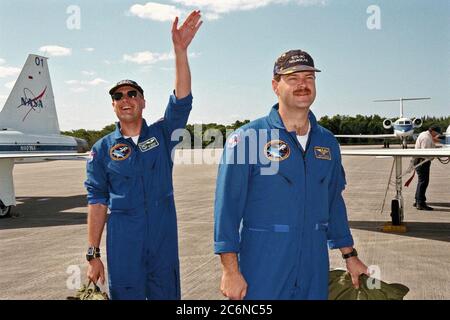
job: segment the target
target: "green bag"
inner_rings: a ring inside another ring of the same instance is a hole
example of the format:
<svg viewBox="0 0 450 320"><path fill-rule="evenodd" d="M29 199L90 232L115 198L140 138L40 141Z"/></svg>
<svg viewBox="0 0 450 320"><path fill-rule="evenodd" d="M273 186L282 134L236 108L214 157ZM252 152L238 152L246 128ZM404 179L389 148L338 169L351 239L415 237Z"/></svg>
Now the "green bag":
<svg viewBox="0 0 450 320"><path fill-rule="evenodd" d="M67 297L67 300L109 300L109 296L106 292L102 292L98 286L90 280L87 285L83 284L81 288L77 290L76 295ZM93 288L89 288L91 284L91 282L94 286Z"/></svg>
<svg viewBox="0 0 450 320"><path fill-rule="evenodd" d="M360 275L360 284L358 289L354 288L352 282L350 274L343 270L333 270L329 272L329 300L403 300L404 296L409 292L409 288L401 284L395 283L391 284L371 278L364 274ZM374 281L380 281L380 288L369 288L367 284Z"/></svg>

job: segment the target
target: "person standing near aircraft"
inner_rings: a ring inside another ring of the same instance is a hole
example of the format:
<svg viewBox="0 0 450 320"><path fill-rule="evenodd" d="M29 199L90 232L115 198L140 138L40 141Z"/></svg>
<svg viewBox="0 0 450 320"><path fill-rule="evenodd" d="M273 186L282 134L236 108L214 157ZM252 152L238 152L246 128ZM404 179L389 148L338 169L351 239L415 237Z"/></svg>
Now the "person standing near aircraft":
<svg viewBox="0 0 450 320"><path fill-rule="evenodd" d="M179 29L177 16L172 26L172 39L174 48L176 69L175 90L171 96L163 119L149 126L142 117L145 102L143 89L135 82L130 80L119 81L109 92L112 98L112 106L119 120L115 131L101 139L95 144L91 152L91 158L87 164L87 179L85 183L88 195L88 252L86 256L89 263L87 277L95 283L99 280L104 283L104 266L100 258L100 242L107 215L107 205L111 212L108 222L107 235L107 254L110 295L112 299L180 299L180 282L176 214L173 195L171 151L179 141L171 141L171 135L174 130L185 127L192 106L191 81L187 49L202 24L200 11L193 11Z"/></svg>
<svg viewBox="0 0 450 320"><path fill-rule="evenodd" d="M315 69L312 57L302 50L291 50L280 56L274 64L272 87L278 98L278 103L272 107L269 115L243 126L228 139L218 173L215 204L215 224L214 247L215 253L220 255L223 268L221 290L224 295L231 299L328 299L329 261L327 245L332 249L339 248L355 286L359 286L359 276L368 272L366 265L359 260L348 224L346 209L342 194L346 183L338 144L332 133L320 126L310 108L316 97L315 74L321 70ZM267 165L278 165L276 173L266 174ZM252 130L261 134L249 145ZM255 145L258 149L257 161L250 163L254 155ZM244 150L244 154L239 154L239 150Z"/></svg>
<svg viewBox="0 0 450 320"><path fill-rule="evenodd" d="M434 209L426 204L426 191L429 184L429 179L431 163L431 160L424 163L415 169L418 175L418 180L415 197L415 201L414 206L419 210L425 210L430 211ZM441 133L440 127L436 125L432 125L427 131L420 133L416 141L415 149L422 149L435 148L435 143L439 141L439 136ZM424 158L417 158L413 161L415 165L425 160Z"/></svg>

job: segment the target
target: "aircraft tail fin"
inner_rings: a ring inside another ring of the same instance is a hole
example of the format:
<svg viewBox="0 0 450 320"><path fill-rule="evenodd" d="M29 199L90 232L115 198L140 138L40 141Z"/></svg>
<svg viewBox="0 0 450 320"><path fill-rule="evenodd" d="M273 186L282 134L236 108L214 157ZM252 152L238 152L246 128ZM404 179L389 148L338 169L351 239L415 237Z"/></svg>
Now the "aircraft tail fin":
<svg viewBox="0 0 450 320"><path fill-rule="evenodd" d="M46 57L30 54L3 108L0 113L0 130L5 128L16 130L24 133L43 134L60 134L59 126L52 87Z"/></svg>
<svg viewBox="0 0 450 320"><path fill-rule="evenodd" d="M403 102L406 101L426 100L430 100L432 98L428 97L422 97L418 98L407 98L391 99L387 99L375 100L372 102L400 102L400 111L399 118L403 118L404 117L403 112Z"/></svg>

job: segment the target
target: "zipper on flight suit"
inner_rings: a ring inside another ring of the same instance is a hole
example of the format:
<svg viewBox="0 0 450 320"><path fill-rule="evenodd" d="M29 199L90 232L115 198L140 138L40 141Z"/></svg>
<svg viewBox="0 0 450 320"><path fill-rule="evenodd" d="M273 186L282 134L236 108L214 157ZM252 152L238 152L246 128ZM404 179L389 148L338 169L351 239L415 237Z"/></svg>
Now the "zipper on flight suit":
<svg viewBox="0 0 450 320"><path fill-rule="evenodd" d="M144 204L144 210L145 216L144 214L145 224L146 225L145 229L146 235L145 233L144 246L145 262L146 266L148 266L148 258L150 254L150 247L148 241L150 233L150 225L149 218L148 205L146 187L145 180L143 175L141 175L140 178L142 185L142 186L144 201L143 206Z"/></svg>
<svg viewBox="0 0 450 320"><path fill-rule="evenodd" d="M146 215L148 215L147 204L147 198L146 194L145 181L143 176L141 174L140 179L142 184L144 200L144 210ZM138 146L140 139L141 141L141 137L139 134L138 143L135 143L133 139L131 137L126 139L132 146L134 150L134 151L138 156L140 150ZM137 160L141 161L141 160L140 156Z"/></svg>
<svg viewBox="0 0 450 320"><path fill-rule="evenodd" d="M146 215L148 211L147 208L147 198L146 194L145 181L143 177L144 176L141 176L141 180L143 188L144 204L144 208Z"/></svg>
<svg viewBox="0 0 450 320"><path fill-rule="evenodd" d="M311 138L312 130L310 130L305 148L305 150L304 151L298 140L296 136L294 138L293 133L288 132L288 134L297 146L301 152L304 166L304 176L305 180L304 184L305 200L306 200L306 195L307 190L306 185L306 177L307 173L306 162L306 157L307 153L310 143ZM306 201L305 201L303 205L304 207L304 211L303 229L305 227L306 211ZM294 287L297 288L299 285L298 280L298 276L296 276ZM298 262L299 260L299 267L301 267L300 262L301 264L301 257L300 255ZM301 237L303 237L303 230L302 228L302 232ZM299 250L301 252L300 247Z"/></svg>
<svg viewBox="0 0 450 320"><path fill-rule="evenodd" d="M142 184L144 200L144 208L146 215L147 213L147 199L146 194L145 181L143 176L141 174L140 176L140 180ZM136 155L140 155L140 150L138 146L131 138L125 139L125 140L131 144L133 149ZM141 157L137 158L136 156L135 161L137 162L141 162ZM131 143L130 142L129 140L131 140Z"/></svg>
<svg viewBox="0 0 450 320"><path fill-rule="evenodd" d="M301 153L302 151L302 155L304 166L304 185L305 195L304 210L304 214L303 227L301 237L303 238L305 223L307 211L306 205L307 181L307 163L306 159L307 153L310 143L312 132L312 130L310 130L305 148L305 150L303 150L300 145L300 147ZM301 267L301 265L303 251L299 250L301 254L299 258L299 263ZM296 287L298 284L298 277L296 280Z"/></svg>

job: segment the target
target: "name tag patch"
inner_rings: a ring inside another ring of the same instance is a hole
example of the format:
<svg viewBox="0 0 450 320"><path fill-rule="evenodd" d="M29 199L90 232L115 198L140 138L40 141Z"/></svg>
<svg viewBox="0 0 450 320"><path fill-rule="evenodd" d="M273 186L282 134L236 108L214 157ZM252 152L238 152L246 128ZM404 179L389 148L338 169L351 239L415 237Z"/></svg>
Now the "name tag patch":
<svg viewBox="0 0 450 320"><path fill-rule="evenodd" d="M325 147L321 147L315 146L314 149L315 156L317 159L330 160L331 160L331 156L330 149Z"/></svg>
<svg viewBox="0 0 450 320"><path fill-rule="evenodd" d="M121 161L125 160L131 155L131 151L132 151L131 147L126 144L121 143L123 144L117 144L110 148L110 152L109 153L112 160L117 161Z"/></svg>
<svg viewBox="0 0 450 320"><path fill-rule="evenodd" d="M159 143L155 137L153 137L149 139L138 144L139 150L140 148L141 152L146 152L160 145L159 144Z"/></svg>

